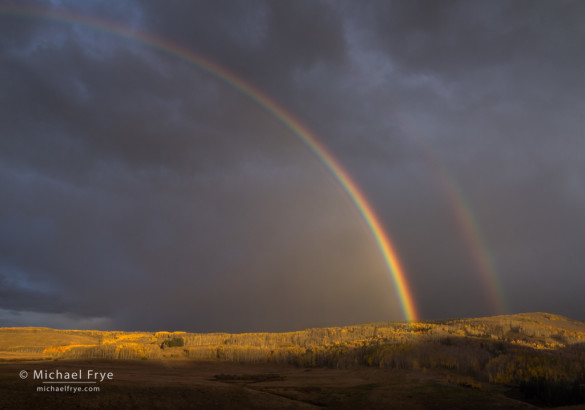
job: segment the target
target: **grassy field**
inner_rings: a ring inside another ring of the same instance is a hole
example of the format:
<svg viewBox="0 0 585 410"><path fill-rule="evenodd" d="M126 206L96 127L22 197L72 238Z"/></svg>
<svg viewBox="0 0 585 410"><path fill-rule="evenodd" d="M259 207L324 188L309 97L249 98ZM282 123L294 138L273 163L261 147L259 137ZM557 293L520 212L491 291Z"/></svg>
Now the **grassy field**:
<svg viewBox="0 0 585 410"><path fill-rule="evenodd" d="M308 369L285 365L173 360L153 361L75 361L6 363L0 367L0 407L12 409L42 408L46 409L77 408L97 409L104 408L130 409L137 408L262 409L309 409L324 408L347 409L462 409L466 408L485 409L527 409L533 406L508 397L497 389L474 389L446 381L446 376L440 373L364 367L349 369L312 368ZM17 376L21 370L28 369L30 374L34 369L85 371L89 368L112 372L115 380L101 383L99 392L58 393L35 391L40 383L34 380L22 380Z"/></svg>
<svg viewBox="0 0 585 410"><path fill-rule="evenodd" d="M289 333L207 334L180 332L118 332L63 330L40 328L0 328L0 408L101 408L235 408L342 408L535 408L535 406L585 408L585 323L546 313L533 313L485 318L414 322L385 322L343 327L311 329ZM88 371L113 372L113 379L99 382L100 392L36 392L37 388L55 381L32 377L35 371ZM23 369L30 375L24 380L18 376Z"/></svg>

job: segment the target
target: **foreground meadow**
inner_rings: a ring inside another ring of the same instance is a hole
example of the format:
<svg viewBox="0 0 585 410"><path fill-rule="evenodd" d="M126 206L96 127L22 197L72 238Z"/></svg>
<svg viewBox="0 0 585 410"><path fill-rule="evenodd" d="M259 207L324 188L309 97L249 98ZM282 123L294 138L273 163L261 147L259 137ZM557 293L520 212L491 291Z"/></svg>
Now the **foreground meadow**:
<svg viewBox="0 0 585 410"><path fill-rule="evenodd" d="M41 403L43 408L83 407L152 408L169 407L190 408L240 408L525 408L579 405L585 403L585 323L545 313L536 313L484 318L409 323L385 322L343 327L311 329L290 333L208 334L177 332L116 332L61 330L38 328L1 328L0 334L0 408L30 408L31 403ZM113 379L94 384L100 392L59 392L37 391L38 386L65 385L70 380L39 378L43 375L79 372L84 374L88 370L112 373ZM18 374L24 370L30 376L22 380Z"/></svg>

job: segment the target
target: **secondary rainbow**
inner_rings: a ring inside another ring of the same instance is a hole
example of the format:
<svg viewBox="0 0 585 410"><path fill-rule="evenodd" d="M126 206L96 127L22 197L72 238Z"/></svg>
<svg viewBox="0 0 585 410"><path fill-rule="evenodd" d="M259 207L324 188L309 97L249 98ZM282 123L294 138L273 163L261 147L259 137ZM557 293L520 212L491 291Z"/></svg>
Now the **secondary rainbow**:
<svg viewBox="0 0 585 410"><path fill-rule="evenodd" d="M60 10L51 10L22 6L0 6L0 13L17 16L39 18L60 22L71 23L105 31L126 38L138 41L149 46L173 55L185 61L193 64L215 77L234 87L276 118L305 144L320 160L343 188L359 211L374 237L395 285L405 319L409 321L417 320L418 316L413 297L406 278L405 272L401 264L394 246L374 210L356 184L339 163L306 127L290 113L267 95L237 75L209 59L197 54L190 50L181 46L137 30Z"/></svg>
<svg viewBox="0 0 585 410"><path fill-rule="evenodd" d="M425 159L438 183L448 200L455 219L473 259L476 263L480 279L488 297L493 314L504 314L507 310L504 295L493 259L472 209L455 179L446 167L428 147L418 138L413 134L408 134L410 139Z"/></svg>
<svg viewBox="0 0 585 410"><path fill-rule="evenodd" d="M449 199L459 226L465 238L465 241L471 252L478 266L483 284L490 297L491 306L495 314L503 314L507 311L503 296L503 292L499 281L494 262L486 245L475 216L474 215L460 188L456 185L454 179L449 177L449 172L435 161L435 167L440 169L439 173L442 186Z"/></svg>

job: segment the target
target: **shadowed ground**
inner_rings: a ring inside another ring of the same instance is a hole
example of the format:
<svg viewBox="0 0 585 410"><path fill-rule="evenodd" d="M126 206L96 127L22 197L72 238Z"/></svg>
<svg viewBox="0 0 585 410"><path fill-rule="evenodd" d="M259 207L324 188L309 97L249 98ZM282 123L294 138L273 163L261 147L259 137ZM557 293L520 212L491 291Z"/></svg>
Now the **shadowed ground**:
<svg viewBox="0 0 585 410"><path fill-rule="evenodd" d="M320 328L286 333L206 334L179 332L137 332L60 330L41 328L0 328L0 409L59 408L225 408L456 409L529 408L576 405L567 409L585 409L585 323L546 313L532 313L485 318L411 322L382 322L336 328ZM64 380L44 379L38 374L53 371L87 374L88 370L113 374L113 379L93 384L75 384ZM98 387L99 391L70 392L72 388ZM68 387L68 391L41 391ZM22 371L28 372L24 380L19 376Z"/></svg>
<svg viewBox="0 0 585 410"><path fill-rule="evenodd" d="M0 409L59 408L134 408L265 409L283 408L290 409L325 408L352 409L462 409L466 408L487 409L497 408L506 409L536 408L528 404L507 397L497 389L480 390L450 382L439 372L417 372L405 370L368 368L338 369L319 368L307 369L279 365L176 361L58 361L1 363L0 368ZM87 369L114 373L114 380L96 384L102 391L73 393L59 392L37 392L36 388L43 385L40 380L22 379L18 376L21 370L27 370L31 376L34 370L81 371L85 374Z"/></svg>

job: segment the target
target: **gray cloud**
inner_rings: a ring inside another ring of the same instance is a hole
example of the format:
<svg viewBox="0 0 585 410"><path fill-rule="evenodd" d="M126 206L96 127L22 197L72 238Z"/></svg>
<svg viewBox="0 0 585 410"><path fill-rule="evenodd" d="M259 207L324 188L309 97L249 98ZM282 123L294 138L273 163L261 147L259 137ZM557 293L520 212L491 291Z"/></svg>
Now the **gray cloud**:
<svg viewBox="0 0 585 410"><path fill-rule="evenodd" d="M8 325L29 324L130 329L245 330L279 330L401 318L400 303L375 243L356 209L322 164L282 124L234 88L177 57L132 40L79 24L0 12L2 92L0 96L0 318ZM577 291L584 286L579 248L585 231L580 214L584 204L582 142L584 47L585 35L579 18L584 12L581 2L289 2L225 2L204 3L60 3L56 8L145 31L219 62L277 100L309 127L349 171L373 205L397 246L423 318L496 314L468 239L462 232L444 178L456 183L473 213L496 267L509 311L550 311L580 318L583 306Z"/></svg>

